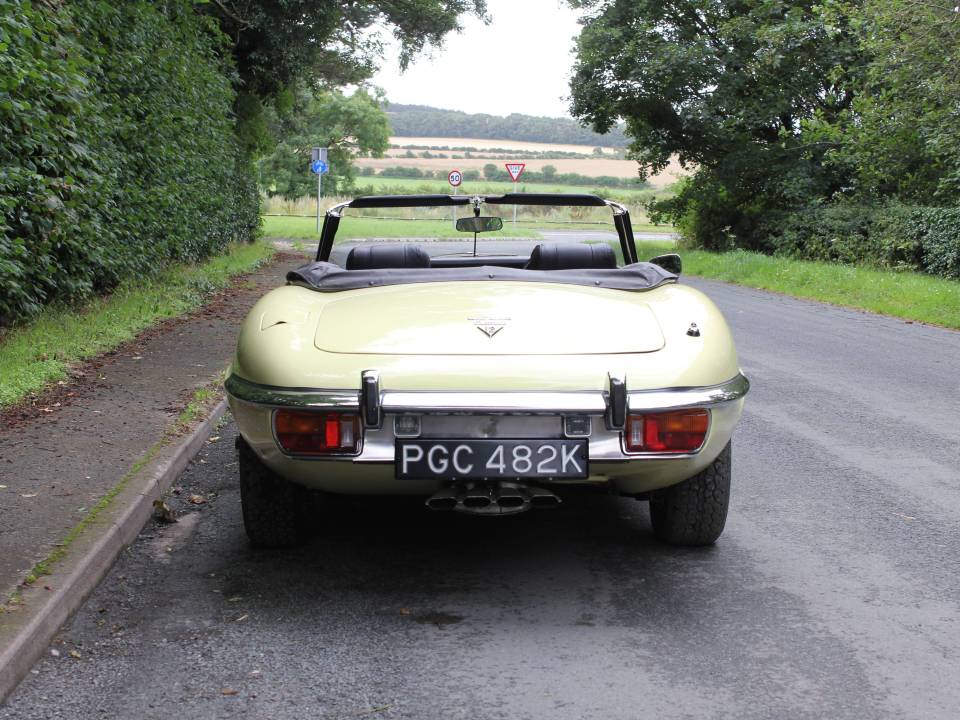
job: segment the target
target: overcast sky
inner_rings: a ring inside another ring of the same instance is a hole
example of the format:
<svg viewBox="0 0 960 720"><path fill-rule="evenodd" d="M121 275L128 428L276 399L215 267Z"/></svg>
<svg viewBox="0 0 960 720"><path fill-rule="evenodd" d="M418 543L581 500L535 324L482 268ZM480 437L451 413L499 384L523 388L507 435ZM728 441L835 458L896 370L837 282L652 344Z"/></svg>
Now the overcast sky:
<svg viewBox="0 0 960 720"><path fill-rule="evenodd" d="M449 34L443 50L421 56L402 74L398 71L396 49L391 48L384 59L383 69L373 77L373 83L385 89L389 101L406 104L420 104L449 109L504 115L514 112L557 117L569 116L567 100L562 99L569 95L568 81L573 61L573 38L580 32L576 13L560 0L487 0L491 22L488 26L473 18L467 19L462 34Z"/></svg>

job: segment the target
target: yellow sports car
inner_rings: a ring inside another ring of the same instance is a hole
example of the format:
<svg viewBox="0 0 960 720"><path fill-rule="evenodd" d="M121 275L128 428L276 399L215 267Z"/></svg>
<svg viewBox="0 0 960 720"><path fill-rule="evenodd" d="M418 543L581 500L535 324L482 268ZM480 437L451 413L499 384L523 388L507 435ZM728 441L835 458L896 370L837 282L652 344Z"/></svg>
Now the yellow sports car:
<svg viewBox="0 0 960 720"><path fill-rule="evenodd" d="M226 389L237 426L243 516L247 534L255 545L280 546L301 541L309 528L304 494L310 491L359 495L421 495L432 510L496 516L556 506L574 486L648 500L654 533L667 542L685 545L713 544L725 527L731 476L731 438L750 384L739 368L732 336L720 312L705 295L678 282L680 258L673 254L639 262L627 208L592 195L518 193L494 196L436 195L361 197L334 207L326 215L315 261L288 274L286 286L271 291L256 304L244 322ZM512 205L598 206L611 209L624 264L609 243L543 243L522 254L477 254L476 233L502 228L502 219L483 210ZM347 208L464 207L456 229L473 234L473 251L441 255L425 250L430 243L358 243L340 266L329 261L340 219Z"/></svg>

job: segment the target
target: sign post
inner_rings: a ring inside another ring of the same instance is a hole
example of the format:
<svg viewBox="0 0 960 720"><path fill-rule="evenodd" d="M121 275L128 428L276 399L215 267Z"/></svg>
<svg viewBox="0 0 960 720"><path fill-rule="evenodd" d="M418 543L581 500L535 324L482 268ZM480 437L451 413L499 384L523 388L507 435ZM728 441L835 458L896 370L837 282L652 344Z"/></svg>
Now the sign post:
<svg viewBox="0 0 960 720"><path fill-rule="evenodd" d="M514 192L516 192L516 185L525 168L525 163L508 163L505 164L506 169L514 184ZM513 226L516 227L517 217L517 205L513 204Z"/></svg>
<svg viewBox="0 0 960 720"><path fill-rule="evenodd" d="M461 171L457 169L453 169L448 174L448 182L454 189L453 194L457 196L459 187L462 182L462 175ZM456 205L452 209L454 222L456 222Z"/></svg>
<svg viewBox="0 0 960 720"><path fill-rule="evenodd" d="M321 209L322 187L322 175L330 170L327 162L328 148L313 147L311 153L311 163L310 168L317 176L318 183L317 200L317 233L319 234L321 230Z"/></svg>

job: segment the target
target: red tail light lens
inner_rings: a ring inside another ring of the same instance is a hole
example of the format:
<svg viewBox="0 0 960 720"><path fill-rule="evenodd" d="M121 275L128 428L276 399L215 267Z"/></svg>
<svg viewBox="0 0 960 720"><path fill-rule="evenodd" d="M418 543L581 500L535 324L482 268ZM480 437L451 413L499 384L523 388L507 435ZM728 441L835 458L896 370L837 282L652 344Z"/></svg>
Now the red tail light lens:
<svg viewBox="0 0 960 720"><path fill-rule="evenodd" d="M624 435L624 442L627 452L644 453L686 453L698 451L703 445L709 426L709 414L708 410L692 410L634 415L628 417Z"/></svg>
<svg viewBox="0 0 960 720"><path fill-rule="evenodd" d="M282 449L290 454L312 456L354 454L359 453L361 436L360 419L358 415L352 414L294 410L276 410L274 417L275 432L277 440Z"/></svg>

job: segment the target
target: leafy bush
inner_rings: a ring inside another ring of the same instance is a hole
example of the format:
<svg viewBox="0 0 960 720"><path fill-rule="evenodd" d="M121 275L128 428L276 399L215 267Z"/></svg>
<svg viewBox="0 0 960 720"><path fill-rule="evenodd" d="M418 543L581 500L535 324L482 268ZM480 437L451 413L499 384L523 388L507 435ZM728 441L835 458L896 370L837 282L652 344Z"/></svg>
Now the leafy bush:
<svg viewBox="0 0 960 720"><path fill-rule="evenodd" d="M252 167L235 139L233 72L214 21L195 12L189 0L106 2L99 0L73 0L63 3L32 3L27 0L0 0L0 325L8 325L34 314L50 301L74 301L111 289L123 279L142 273L153 274L172 262L198 260L223 248L230 240L251 240L259 225L258 200Z"/></svg>
<svg viewBox="0 0 960 720"><path fill-rule="evenodd" d="M766 237L770 251L797 258L867 264L896 268L907 268L951 278L960 278L960 208L948 208L913 206L892 202L881 205L842 203L804 208L791 213L770 215L757 233Z"/></svg>
<svg viewBox="0 0 960 720"><path fill-rule="evenodd" d="M922 258L924 269L929 273L960 280L960 208L916 208L915 221L918 228L922 227L923 233L918 243L922 249Z"/></svg>

